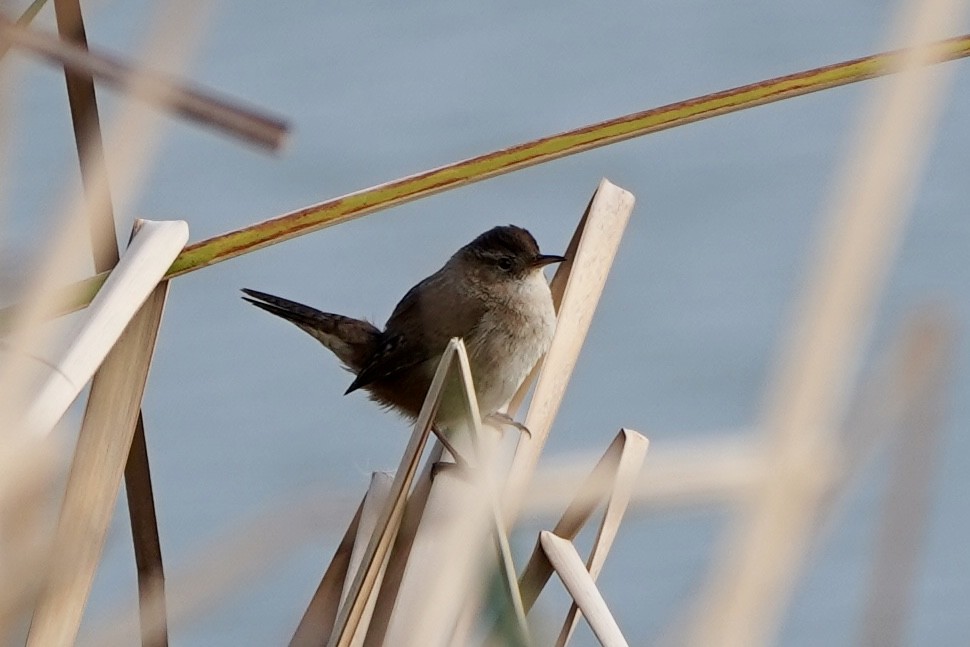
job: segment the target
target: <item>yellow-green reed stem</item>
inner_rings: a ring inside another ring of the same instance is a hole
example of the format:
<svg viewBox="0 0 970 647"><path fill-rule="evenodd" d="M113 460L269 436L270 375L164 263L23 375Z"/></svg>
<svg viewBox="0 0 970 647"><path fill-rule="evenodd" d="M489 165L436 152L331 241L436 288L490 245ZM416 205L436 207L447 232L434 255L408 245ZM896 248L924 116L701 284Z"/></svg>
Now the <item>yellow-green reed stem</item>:
<svg viewBox="0 0 970 647"><path fill-rule="evenodd" d="M591 149L708 118L892 73L898 65L900 51L873 55L747 85L624 116L518 145L413 175L340 197L190 245L177 257L166 276L171 278L339 223L426 196ZM67 287L61 312L69 312L86 306L105 280L106 272ZM935 43L932 62L948 61L970 56L970 34ZM0 327L8 313L0 309Z"/></svg>

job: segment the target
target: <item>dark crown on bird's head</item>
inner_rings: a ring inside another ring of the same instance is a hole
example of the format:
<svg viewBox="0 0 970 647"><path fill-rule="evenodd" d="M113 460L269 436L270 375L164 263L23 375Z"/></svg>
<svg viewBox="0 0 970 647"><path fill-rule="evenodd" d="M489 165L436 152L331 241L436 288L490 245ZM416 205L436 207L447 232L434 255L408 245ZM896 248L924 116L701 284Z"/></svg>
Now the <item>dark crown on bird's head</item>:
<svg viewBox="0 0 970 647"><path fill-rule="evenodd" d="M490 258L510 256L515 258L532 259L539 255L539 247L534 237L526 229L512 225L495 227L485 232L463 247L461 252L470 253L480 257Z"/></svg>

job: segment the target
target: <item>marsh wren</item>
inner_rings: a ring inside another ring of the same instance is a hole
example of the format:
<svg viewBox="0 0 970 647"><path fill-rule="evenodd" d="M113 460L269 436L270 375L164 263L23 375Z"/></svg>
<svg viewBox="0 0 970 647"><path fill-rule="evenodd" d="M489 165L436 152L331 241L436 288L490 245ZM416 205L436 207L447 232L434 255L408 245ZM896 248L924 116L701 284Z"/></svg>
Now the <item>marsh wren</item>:
<svg viewBox="0 0 970 647"><path fill-rule="evenodd" d="M292 301L250 289L242 289L250 303L297 325L333 352L346 368L357 375L345 394L364 388L375 402L413 418L418 415L443 352L451 337L463 338L467 350L481 417L493 416L509 400L550 345L557 322L550 291L542 270L547 265L567 260L563 256L541 254L533 236L525 229L511 225L492 228L458 250L443 267L410 289L396 307L382 331L367 321L321 311ZM449 429L463 420L464 408L457 382L453 380L446 384L435 422L436 427ZM510 419L498 414L504 423Z"/></svg>

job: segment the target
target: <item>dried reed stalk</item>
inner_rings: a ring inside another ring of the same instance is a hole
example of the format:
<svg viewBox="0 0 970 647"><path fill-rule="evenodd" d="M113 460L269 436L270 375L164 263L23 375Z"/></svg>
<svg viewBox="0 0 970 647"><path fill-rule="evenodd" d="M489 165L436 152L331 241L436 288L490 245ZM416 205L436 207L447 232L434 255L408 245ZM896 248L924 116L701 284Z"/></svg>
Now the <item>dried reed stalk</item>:
<svg viewBox="0 0 970 647"><path fill-rule="evenodd" d="M93 382L77 446L51 555L52 559L46 574L46 583L35 610L27 642L28 647L50 647L74 643L110 522L141 403L167 290L167 281L157 286L129 324L105 360Z"/></svg>
<svg viewBox="0 0 970 647"><path fill-rule="evenodd" d="M907 16L909 41L920 45L899 59L901 73L890 81L864 122L863 138L844 174L845 187L837 195L815 271L796 314L790 345L775 377L763 417L771 481L765 483L748 502L701 597L689 630L689 644L756 645L767 643L775 633L827 483L832 474L834 445L830 436L844 410L843 392L858 358L879 288L901 233L918 168L926 155L928 129L938 111L943 85L939 77L918 69L932 58L930 40L952 23L955 7L941 0L924 3L918 16Z"/></svg>
<svg viewBox="0 0 970 647"><path fill-rule="evenodd" d="M892 647L905 644L906 624L918 571L919 551L928 521L932 477L940 437L945 383L950 374L953 345L952 331L937 319L926 318L916 323L907 336L912 341L901 363L907 370L899 376L905 380L908 404L896 426L902 427L891 456L889 479L884 497L882 522L877 535L860 627L859 645Z"/></svg>
<svg viewBox="0 0 970 647"><path fill-rule="evenodd" d="M591 475L591 480L597 477L613 482L599 528L588 558L586 562L586 569L594 583L597 578L614 541L647 452L649 442L644 436L624 428L617 437L622 437L622 447L613 451L617 453L612 475ZM568 611L556 643L557 647L566 647L573 633L579 612L578 602L574 600ZM568 524L574 520L565 519L564 513L564 521ZM563 536L553 531L559 537Z"/></svg>
<svg viewBox="0 0 970 647"><path fill-rule="evenodd" d="M563 539L548 531L541 531L540 536L540 543L553 568L560 578L576 604L582 611L599 642L604 647L627 647L628 645L619 628L597 588L593 579L570 541Z"/></svg>
<svg viewBox="0 0 970 647"><path fill-rule="evenodd" d="M606 500L606 506L591 556L608 553L641 467L649 444L646 438L636 432L623 429L617 435L595 466L584 478L570 481L560 481L559 488L566 482L582 482L571 501L552 531L558 537L569 540L574 539L590 519L594 511ZM538 539L530 558L519 579L519 585L527 610L531 608L553 572ZM597 556L595 573L591 568L594 580L602 564L602 558Z"/></svg>
<svg viewBox="0 0 970 647"><path fill-rule="evenodd" d="M113 206L108 182L101 188L99 178L108 176L100 123L93 77L77 70L65 68L65 76L81 176L90 205L87 210L95 272L101 272L113 269L120 259ZM147 616L154 614L164 618L164 573L151 478L143 414L139 411L125 468L125 484L138 579L138 587L144 627L152 623ZM53 0L58 29L62 39L87 50L87 38L79 0ZM167 631L163 630L150 640L147 634L142 637L142 647L168 647ZM148 610L146 600L156 600L156 607Z"/></svg>
<svg viewBox="0 0 970 647"><path fill-rule="evenodd" d="M393 475L383 472L376 472L372 474L371 483L364 501L360 524L357 533L345 581L341 604L345 601L352 587L353 581L352 577L360 568L369 539L374 534L380 513L386 504L393 484ZM368 626L376 603L376 595L371 595L366 606L363 611L360 622L363 627ZM358 647L363 644L365 633L358 630L352 643L352 647ZM374 586L379 589L383 580L384 567L378 573ZM323 640L317 644L323 644L327 640L325 635Z"/></svg>
<svg viewBox="0 0 970 647"><path fill-rule="evenodd" d="M452 340L444 351L423 406L415 423L414 431L397 470L389 497L350 590L345 603L340 608L333 632L328 643L332 647L350 647L359 628L362 616L375 590L375 583L389 553L401 522L408 492L415 477L424 447L431 432L431 427L449 370L462 344L460 340Z"/></svg>
<svg viewBox="0 0 970 647"><path fill-rule="evenodd" d="M450 636L458 619L468 592L477 585L481 566L489 552L488 532L490 517L487 502L474 483L453 472L445 471L435 478L409 557L408 562L386 633L385 644L402 646L451 644Z"/></svg>
<svg viewBox="0 0 970 647"><path fill-rule="evenodd" d="M143 221L142 226L105 288L85 314L85 319L80 329L30 401L24 419L24 428L39 434L46 434L53 428L101 363L132 318L159 283L167 266L182 248L188 237L188 226L182 221L160 222Z"/></svg>
<svg viewBox="0 0 970 647"><path fill-rule="evenodd" d="M441 460L443 452L441 444L436 442L407 502L399 531L385 567L384 574L364 643L365 647L379 647L384 644L385 635L404 575L411 550L431 490L433 466Z"/></svg>
<svg viewBox="0 0 970 647"><path fill-rule="evenodd" d="M47 331L42 324L55 308L60 296L55 286L64 282L62 277L77 271L74 266L83 259L76 241L83 239L94 205L104 204L103 196L107 194L107 175L104 169L96 169L85 182L85 194L70 195L60 209L66 216L51 238L42 263L34 274L26 291L27 297L16 309L16 315L6 328L8 345L13 349L10 359L0 369L0 428L19 428L20 411L24 402L34 397L34 387L25 381L29 366L28 358L42 355ZM115 126L111 129L114 159L117 163L113 179L115 206L121 210L126 208L140 183L159 130L159 119L140 104L127 99L123 103ZM178 0L165 6L168 13L157 16L158 27L146 47L146 56L152 60L166 62L175 67L183 63L191 50L190 41L203 21L197 19L197 3ZM174 34L179 36L180 47L171 47ZM91 159L88 154L82 152L82 158Z"/></svg>
<svg viewBox="0 0 970 647"><path fill-rule="evenodd" d="M69 81L69 94L78 142L78 151L82 161L82 173L87 196L73 200L72 205L63 209L70 214L50 245L49 261L28 293L32 306L21 312L20 328L12 337L15 357L28 357L40 353L36 331L51 298L50 286L58 276L62 276L71 260L79 256L75 252L85 222L100 223L94 236L97 268L112 266L117 258L116 240L109 207L106 214L102 206L110 203L107 190L107 177L99 142L93 142L89 126L98 120L93 101L93 90L85 96L84 82L76 75ZM138 121L138 111L126 103L122 109L119 129L121 144L115 151L123 172L118 175L125 196L132 193L150 147L151 135L156 130L143 120ZM63 378L73 383L54 397L60 400L74 399L68 393L75 388L80 389L90 376L84 373L101 361L94 356L106 352L120 331L112 320L104 330L93 330L99 325L90 319L83 333L91 333L94 346L106 345L102 350L86 348L75 339L71 348L78 350L77 355L64 357L70 369L77 369L70 362L91 363ZM153 517L149 526L141 516L133 526L135 538L152 539L156 551L142 550L149 542L136 540L136 557L139 573L139 589L142 594L159 586L160 563L156 530ZM36 398L36 393L23 389L27 384L20 369L24 362L12 362L3 378L5 401L0 407L0 414L10 420L22 418L16 411L22 409L25 402ZM62 32L74 33L79 26L79 10L74 0L59 0L56 4L59 26ZM121 314L128 305L115 312L104 312L109 320L120 315L122 328L137 306L135 301L130 314ZM177 49L169 47L168 52L155 60L170 60L186 54L190 48L177 48L178 56L168 55ZM34 2L19 22L23 26L43 2ZM122 295L121 300L146 298L139 288L129 295ZM179 25L179 33L183 38L196 30L194 26ZM163 596L156 596L156 602L148 613L157 613L162 607ZM187 230L174 251L179 252L187 239ZM144 448L143 438L137 443L137 436L132 446ZM58 415L54 413L49 416L50 425ZM181 12L181 18L186 19L191 13ZM135 515L139 510L133 505L130 512ZM93 524L96 536L98 520L94 519ZM154 641L156 645L165 644L163 639ZM141 428L140 415L135 430ZM155 254L162 250L157 248L150 253ZM88 567L83 563L78 566L82 569Z"/></svg>
<svg viewBox="0 0 970 647"><path fill-rule="evenodd" d="M283 146L289 126L282 120L215 96L210 92L192 88L165 75L133 66L119 59L103 53L96 53L61 40L54 36L29 29L0 16L0 37L8 43L73 71L96 78L178 117L210 127L249 143L274 151Z"/></svg>
<svg viewBox="0 0 970 647"><path fill-rule="evenodd" d="M35 602L50 555L51 533L50 519L54 516L53 504L59 493L57 448L51 439L20 436L0 438L0 582L4 583L0 588L0 645L23 644L26 621Z"/></svg>
<svg viewBox="0 0 970 647"><path fill-rule="evenodd" d="M554 288L564 284L556 333L550 349L543 362L525 422L532 434L521 437L508 475L503 498L505 521L508 526L513 526L525 497L527 489L590 325L596 307L635 201L633 195L604 179L600 183L574 237L575 252L559 269L553 281Z"/></svg>
<svg viewBox="0 0 970 647"><path fill-rule="evenodd" d="M450 439L464 454L475 456L471 474L440 474L431 486L413 539L384 637L385 644L417 645L446 643L454 631L466 598L480 579L483 565L486 561L489 527L499 555L499 572L515 611L520 642L528 643L529 636L524 613L515 583L515 574L506 532L500 516L494 474L497 469L495 436L484 437L468 359L462 348L458 355L458 377L464 404L468 433L453 429ZM415 627L414 618L422 618L420 625Z"/></svg>

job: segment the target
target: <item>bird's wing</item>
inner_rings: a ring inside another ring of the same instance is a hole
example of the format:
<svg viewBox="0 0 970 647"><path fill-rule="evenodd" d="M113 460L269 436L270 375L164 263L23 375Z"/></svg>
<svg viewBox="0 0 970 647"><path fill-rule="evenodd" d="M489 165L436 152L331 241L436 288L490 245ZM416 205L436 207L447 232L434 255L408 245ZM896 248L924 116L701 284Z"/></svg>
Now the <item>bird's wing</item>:
<svg viewBox="0 0 970 647"><path fill-rule="evenodd" d="M412 288L397 305L386 325L381 342L370 363L362 369L348 389L347 393L369 385L378 380L387 379L405 370L439 357L452 337L466 337L480 321L485 311L484 303L474 298L464 298L459 308L455 302L456 287L453 280L444 281L440 272L430 276Z"/></svg>

